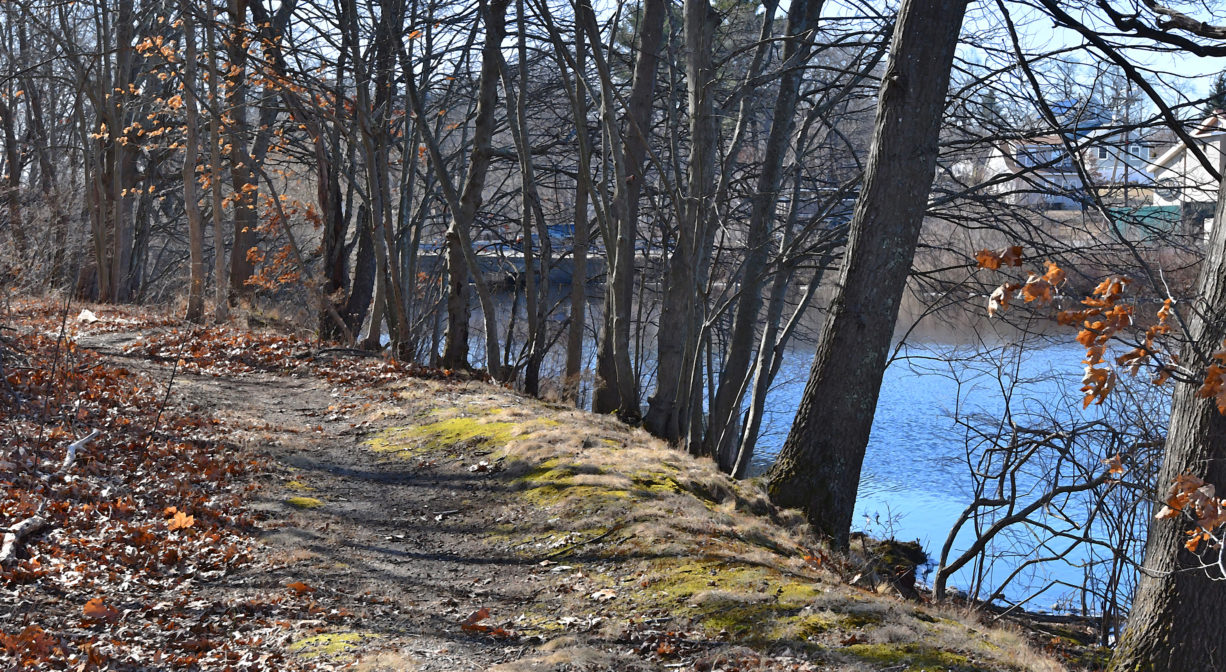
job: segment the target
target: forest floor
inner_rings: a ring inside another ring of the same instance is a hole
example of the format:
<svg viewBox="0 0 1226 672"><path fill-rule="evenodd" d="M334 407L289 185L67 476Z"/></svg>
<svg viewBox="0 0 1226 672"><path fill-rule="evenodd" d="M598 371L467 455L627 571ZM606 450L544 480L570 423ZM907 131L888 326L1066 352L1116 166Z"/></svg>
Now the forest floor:
<svg viewBox="0 0 1226 672"><path fill-rule="evenodd" d="M774 509L754 482L737 482L613 419L527 398L504 388L440 371L424 371L273 332L185 326L172 319L112 309L19 302L0 322L11 328L0 349L4 370L0 525L7 528L36 516L45 519L0 571L0 669L140 669L573 670L1031 670L1090 669L1102 653L1081 645L1076 630L1029 630L987 621L966 609L900 598L879 561L832 555L805 534L797 514ZM101 432L63 469L66 446L93 428Z"/></svg>

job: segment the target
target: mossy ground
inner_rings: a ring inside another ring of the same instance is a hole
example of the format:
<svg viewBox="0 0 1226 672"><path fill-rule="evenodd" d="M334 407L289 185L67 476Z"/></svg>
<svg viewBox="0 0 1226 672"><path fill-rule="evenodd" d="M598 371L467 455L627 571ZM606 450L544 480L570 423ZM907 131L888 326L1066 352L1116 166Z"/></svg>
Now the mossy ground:
<svg viewBox="0 0 1226 672"><path fill-rule="evenodd" d="M364 641L378 639L380 635L358 632L335 632L331 633L323 633L302 638L292 642L289 646L290 651L300 656L310 658L328 657L330 658L345 657L355 651Z"/></svg>
<svg viewBox="0 0 1226 672"><path fill-rule="evenodd" d="M972 672L982 668L972 667L968 658L962 655L913 643L900 645L894 644L855 644L846 647L846 652L852 656L873 664L902 672Z"/></svg>
<svg viewBox="0 0 1226 672"><path fill-rule="evenodd" d="M316 498L304 496L295 496L285 499L286 503L298 509L316 509L324 506L324 502Z"/></svg>
<svg viewBox="0 0 1226 672"><path fill-rule="evenodd" d="M974 670L1061 669L1029 649L1023 638L841 583L837 557L808 536L799 514L773 509L758 482L734 482L705 461L693 459L613 419L532 401L484 384L415 381L400 392L409 422L367 436L364 446L381 455L418 462L459 461L497 495L481 505L504 510L484 534L492 552L508 554L531 564L543 563L542 575L559 586L517 606L516 629L549 640L573 628L576 621L600 623L593 631L613 638L630 623L666 620L668 627L713 641L750 646L759 651L801 651L816 662L845 669Z"/></svg>

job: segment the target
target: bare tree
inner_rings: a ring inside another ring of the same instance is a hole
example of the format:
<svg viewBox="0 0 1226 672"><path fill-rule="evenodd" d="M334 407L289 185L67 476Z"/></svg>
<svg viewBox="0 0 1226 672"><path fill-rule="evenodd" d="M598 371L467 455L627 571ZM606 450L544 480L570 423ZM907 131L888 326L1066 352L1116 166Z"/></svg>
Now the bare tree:
<svg viewBox="0 0 1226 672"><path fill-rule="evenodd" d="M793 427L769 476L771 498L780 505L801 508L814 528L846 547L859 477L902 293L910 270L936 163L938 137L951 65L965 7L963 0L926 4L907 1L901 7L881 89L876 124L863 186L854 214L835 297L821 335L808 382Z"/></svg>

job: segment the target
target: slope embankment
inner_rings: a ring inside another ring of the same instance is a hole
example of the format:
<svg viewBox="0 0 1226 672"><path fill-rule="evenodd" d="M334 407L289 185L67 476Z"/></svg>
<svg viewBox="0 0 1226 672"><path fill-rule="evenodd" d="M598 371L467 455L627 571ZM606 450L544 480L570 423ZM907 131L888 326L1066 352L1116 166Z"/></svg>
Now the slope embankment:
<svg viewBox="0 0 1226 672"><path fill-rule="evenodd" d="M265 669L454 670L1064 670L1018 630L986 625L964 611L903 599L864 562L829 553L807 535L797 514L773 508L755 483L733 481L713 468L608 417L534 400L498 386L437 371L422 371L285 336L232 329L195 329L94 308L98 321L75 323L67 336L99 367L122 369L167 400L161 414L196 419L209 435L194 438L216 462L246 465L228 484L227 517L226 542L248 549L240 561L185 577L178 569L166 589L189 593L197 618L184 626L216 647L240 627L235 604L268 611L251 617ZM81 620L83 592L66 587L72 576L53 573L31 583L7 575L0 598L6 606L28 605L1 626L10 641L34 624L78 654L89 640L156 628L155 595L135 599L122 584L99 587L115 615ZM187 638L152 637L150 645L180 657L184 669L211 669L215 659L184 649ZM71 538L31 536L20 563L60 554ZM106 431L83 455L87 465L113 461ZM140 669L140 654L120 647L108 655L113 669ZM202 530L169 529L161 498L150 532L185 536ZM134 475L110 474L122 488ZM26 330L54 329L31 320ZM138 477L155 484L156 469Z"/></svg>

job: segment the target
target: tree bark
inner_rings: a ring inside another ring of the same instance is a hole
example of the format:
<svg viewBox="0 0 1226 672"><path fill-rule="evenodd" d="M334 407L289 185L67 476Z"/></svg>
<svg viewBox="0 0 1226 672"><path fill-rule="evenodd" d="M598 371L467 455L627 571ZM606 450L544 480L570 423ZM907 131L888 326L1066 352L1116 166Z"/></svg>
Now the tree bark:
<svg viewBox="0 0 1226 672"><path fill-rule="evenodd" d="M437 139L426 123L420 126L427 149L451 216L446 235L447 273L448 278L447 323L441 367L468 369L469 279L471 275L482 309L485 325L487 371L497 380L501 372L496 313L488 286L482 277L477 258L472 248L470 231L480 206L491 157L492 140L496 123L497 93L501 45L506 33L505 25L508 0L482 0L478 9L486 28L469 165L462 193L458 192L449 175ZM418 117L425 118L425 108L416 87L407 79L409 98Z"/></svg>
<svg viewBox="0 0 1226 672"><path fill-rule="evenodd" d="M15 110L0 100L0 125L3 129L5 152L5 198L8 214L8 223L15 250L19 259L25 258L28 248L27 238L23 221L21 202L21 182L22 166L20 142L15 131Z"/></svg>
<svg viewBox="0 0 1226 672"><path fill-rule="evenodd" d="M638 383L633 378L630 349L630 334L635 264L634 251L640 196L648 147L644 139L651 126L652 107L660 53L664 39L664 23L668 6L664 0L642 0L643 15L639 22L640 34L630 93L626 101L627 130L616 137L624 137L625 177L614 184L612 240L606 238L607 266L604 313L599 340L593 410L598 413L616 412L624 419L633 420L639 418ZM591 4L586 4L580 9L591 12ZM612 105L612 101L605 99L601 105ZM589 35L595 45L597 37Z"/></svg>
<svg viewBox="0 0 1226 672"><path fill-rule="evenodd" d="M227 124L229 128L231 182L234 194L234 231L229 274L231 298L251 296L252 288L246 283L254 273L254 263L249 259L248 252L257 242L256 180L252 165L250 131L248 120L248 61L246 21L248 0L228 0L229 35L225 42L230 68L225 75L226 89Z"/></svg>
<svg viewBox="0 0 1226 672"><path fill-rule="evenodd" d="M213 231L214 255L214 321L219 324L227 322L229 315L227 265L223 223L222 147L223 141L220 114L221 109L220 76L217 64L216 23L215 10L211 10L205 21L205 40L208 53L209 97L213 110L210 116L210 144L209 165L210 191L212 199L211 220Z"/></svg>
<svg viewBox="0 0 1226 672"><path fill-rule="evenodd" d="M769 477L769 493L778 506L801 508L815 530L843 548L847 544L862 465L899 306L914 255L934 173L940 127L955 48L967 0L903 0L879 96L873 140L860 197L855 208L843 265L794 424Z"/></svg>
<svg viewBox="0 0 1226 672"><path fill-rule="evenodd" d="M190 322L200 322L203 316L204 289L206 270L203 246L203 222L199 203L198 184L196 175L199 135L198 126L196 77L197 53L192 9L188 0L181 0L182 16L185 46L184 74L185 84L183 97L186 122L184 143L185 149L182 172L185 212L187 217L189 230L190 270L186 319Z"/></svg>
<svg viewBox="0 0 1226 672"><path fill-rule="evenodd" d="M676 245L669 262L659 324L669 326L659 330L657 346L657 386L643 424L651 433L673 443L688 435L694 394L695 373L699 359L703 300L699 293L705 281L711 224L709 211L714 190L716 119L713 112L713 82L712 43L719 16L706 0L686 0L684 7L685 59L690 138L690 149L686 175L685 199L682 207Z"/></svg>
<svg viewBox="0 0 1226 672"><path fill-rule="evenodd" d="M586 310L587 258L589 247L588 196L591 177L590 153L585 150L588 127L587 117L588 113L586 91L577 81L574 91L572 103L579 150L578 155L578 172L576 180L572 238L572 269L570 293L570 320L567 338L564 385L564 395L576 404L580 403L581 378ZM576 79L582 79L586 60L584 32L581 26L575 25L575 57Z"/></svg>
<svg viewBox="0 0 1226 672"><path fill-rule="evenodd" d="M1130 610L1127 625L1109 669L1115 672L1209 672L1226 669L1226 652L1222 646L1222 633L1226 632L1226 579L1218 569L1202 569L1196 557L1184 548L1191 522L1183 518L1151 520L1140 582ZM1157 477L1158 488L1166 488L1178 475L1193 474L1220 488L1226 487L1226 416L1218 412L1211 401L1198 397L1196 385L1182 384L1174 391L1163 462ZM1221 350L1226 333L1226 227L1214 226L1198 282L1198 305L1189 311L1189 341L1181 351L1181 362L1203 362L1207 354ZM1226 216L1226 181L1220 184L1215 222Z"/></svg>
<svg viewBox="0 0 1226 672"><path fill-rule="evenodd" d="M528 357L524 372L524 392L531 396L539 396L540 382L540 369L545 356L550 267L552 263L552 247L537 185L531 152L531 138L526 109L529 65L526 40L528 25L525 19L523 0L517 0L517 18L519 22L517 44L520 70L518 83L513 79L504 58L499 64L506 97L507 115L517 155L520 173L521 219L524 235L523 252L525 264L525 286ZM540 249L538 264L532 238L534 231L538 239ZM506 380L513 380L514 372L508 355ZM509 326L509 334L514 326L512 321ZM511 340L508 334L507 346Z"/></svg>

